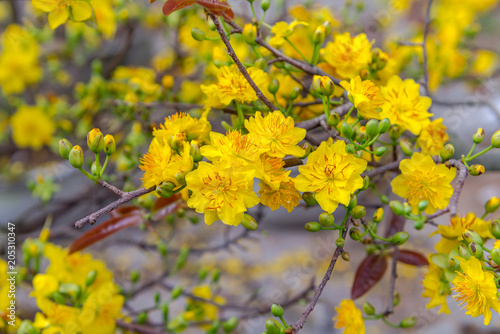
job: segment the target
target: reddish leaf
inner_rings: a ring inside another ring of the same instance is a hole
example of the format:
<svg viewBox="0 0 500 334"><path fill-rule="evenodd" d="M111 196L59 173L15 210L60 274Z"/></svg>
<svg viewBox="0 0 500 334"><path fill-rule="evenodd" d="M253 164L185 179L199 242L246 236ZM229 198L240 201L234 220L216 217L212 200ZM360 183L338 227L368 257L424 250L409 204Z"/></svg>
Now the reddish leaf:
<svg viewBox="0 0 500 334"><path fill-rule="evenodd" d="M202 6L215 15L221 16L225 19L230 21L234 19L234 14L232 10L230 5L225 1L217 0L167 0L163 7L163 15L167 16L176 11L196 3Z"/></svg>
<svg viewBox="0 0 500 334"><path fill-rule="evenodd" d="M362 262L359 266L356 272L354 281L351 292L351 299L356 299L362 296L376 284L382 277L386 271L387 265L386 257L382 255L368 255Z"/></svg>
<svg viewBox="0 0 500 334"><path fill-rule="evenodd" d="M180 194L176 193L177 194L174 194L170 197L169 198L165 198L161 197L157 199L153 205L152 210L154 212L155 212L163 208L176 201L181 198Z"/></svg>
<svg viewBox="0 0 500 334"><path fill-rule="evenodd" d="M140 208L134 205L129 205L127 206L123 206L116 209L110 212L109 213L110 217L113 218L117 217L134 212L136 212L140 211Z"/></svg>
<svg viewBox="0 0 500 334"><path fill-rule="evenodd" d="M154 214L153 219L154 221L158 221L170 214L175 212L184 205L181 203L177 202L179 203L171 203L171 204L160 209Z"/></svg>
<svg viewBox="0 0 500 334"><path fill-rule="evenodd" d="M163 13L166 17L167 16L176 11L183 8L191 5L195 3L195 1L193 0L167 0L164 4L163 9Z"/></svg>
<svg viewBox="0 0 500 334"><path fill-rule="evenodd" d="M69 249L69 254L82 250L98 241L103 239L127 227L136 226L143 222L143 217L136 213L132 213L112 218L102 223L83 234L83 235L72 243Z"/></svg>
<svg viewBox="0 0 500 334"><path fill-rule="evenodd" d="M399 250L397 259L398 261L409 265L416 266L425 266L429 265L427 258L421 253L419 252L408 250Z"/></svg>

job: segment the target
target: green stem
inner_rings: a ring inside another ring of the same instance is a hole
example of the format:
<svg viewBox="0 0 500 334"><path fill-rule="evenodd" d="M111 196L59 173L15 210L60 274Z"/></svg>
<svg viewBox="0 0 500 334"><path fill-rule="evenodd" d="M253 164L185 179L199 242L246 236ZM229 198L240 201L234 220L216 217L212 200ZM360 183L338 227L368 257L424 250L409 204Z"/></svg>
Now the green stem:
<svg viewBox="0 0 500 334"><path fill-rule="evenodd" d="M345 117L345 121L347 121L347 120L353 111L355 107L354 108L354 104L350 109L346 116Z"/></svg>
<svg viewBox="0 0 500 334"><path fill-rule="evenodd" d="M107 166L109 160L109 156L107 155L104 163L101 170L100 175L101 176L102 176Z"/></svg>
<svg viewBox="0 0 500 334"><path fill-rule="evenodd" d="M240 104L236 102L235 101L235 106L237 111L238 117L238 121L237 128L240 129L243 127L244 121L244 114Z"/></svg>
<svg viewBox="0 0 500 334"><path fill-rule="evenodd" d="M253 4L253 2L250 2L251 12L252 10L252 15L255 20L257 20L256 14L255 11Z"/></svg>
<svg viewBox="0 0 500 334"><path fill-rule="evenodd" d="M474 159L475 158L479 157L481 155L486 153L492 149L493 149L493 146L490 145L489 147L472 156L468 157L465 158L465 161L470 161Z"/></svg>
<svg viewBox="0 0 500 334"><path fill-rule="evenodd" d="M303 60L309 64L311 63L309 61L302 53L288 38L289 37L284 37L284 38L294 49L302 58Z"/></svg>
<svg viewBox="0 0 500 334"><path fill-rule="evenodd" d="M481 245L482 249L488 252L489 253L491 253L492 250L483 245Z"/></svg>
<svg viewBox="0 0 500 334"><path fill-rule="evenodd" d="M487 216L488 212L486 212L481 216L481 220L482 220Z"/></svg>
<svg viewBox="0 0 500 334"><path fill-rule="evenodd" d="M293 101L295 100L291 100L284 114L285 117L289 115L290 112L293 105Z"/></svg>
<svg viewBox="0 0 500 334"><path fill-rule="evenodd" d="M475 144L474 142L471 148L466 157L467 158L472 154L476 146L476 142Z"/></svg>
<svg viewBox="0 0 500 334"><path fill-rule="evenodd" d="M392 242L392 240L390 239L384 238L379 236L370 229L369 228L369 232L372 237L386 242Z"/></svg>
<svg viewBox="0 0 500 334"><path fill-rule="evenodd" d="M95 177L93 176L82 168L81 166L80 168L78 168L84 175L93 181L96 181Z"/></svg>
<svg viewBox="0 0 500 334"><path fill-rule="evenodd" d="M261 19L260 19L258 24L259 26L263 24L264 19L267 12L268 11L264 11L262 16Z"/></svg>
<svg viewBox="0 0 500 334"><path fill-rule="evenodd" d="M283 316L279 316L279 318L285 327L288 328L290 327L284 319Z"/></svg>
<svg viewBox="0 0 500 334"><path fill-rule="evenodd" d="M276 105L283 114L285 113L285 112L279 103L276 95L277 94L273 94Z"/></svg>
<svg viewBox="0 0 500 334"><path fill-rule="evenodd" d="M256 46L255 44L251 44L251 47L253 51L254 51L258 58L262 58L262 56L260 52Z"/></svg>
<svg viewBox="0 0 500 334"><path fill-rule="evenodd" d="M390 322L384 317L380 318L382 319L384 323L385 323L389 326L395 328L400 328L400 325L398 324L394 324Z"/></svg>
<svg viewBox="0 0 500 334"><path fill-rule="evenodd" d="M312 56L311 60L311 64L314 65L316 65L319 59L319 52L321 45L319 44L315 44L314 47Z"/></svg>
<svg viewBox="0 0 500 334"><path fill-rule="evenodd" d="M95 153L95 157L96 171L96 175L100 175L101 167L100 169L99 153Z"/></svg>

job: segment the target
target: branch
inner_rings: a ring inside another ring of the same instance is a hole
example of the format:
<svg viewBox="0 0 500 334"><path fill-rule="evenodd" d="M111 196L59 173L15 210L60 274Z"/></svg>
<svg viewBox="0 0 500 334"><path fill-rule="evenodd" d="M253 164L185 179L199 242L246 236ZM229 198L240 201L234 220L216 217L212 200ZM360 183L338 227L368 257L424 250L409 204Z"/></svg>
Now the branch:
<svg viewBox="0 0 500 334"><path fill-rule="evenodd" d="M401 161L402 160L397 160L388 164L374 169L363 173L362 176L366 176L371 177L381 174L382 174L388 171L392 171L397 170Z"/></svg>
<svg viewBox="0 0 500 334"><path fill-rule="evenodd" d="M394 298L395 284L397 276L397 264L399 252L399 250L398 246L394 246L394 250L392 256L393 260L392 263L392 267L390 280L389 297L389 303L385 312L384 313L386 316L393 313L394 307Z"/></svg>
<svg viewBox="0 0 500 334"><path fill-rule="evenodd" d="M117 195L121 197L126 193L116 187L112 185L101 179L99 179L99 184L105 188L109 190Z"/></svg>
<svg viewBox="0 0 500 334"><path fill-rule="evenodd" d="M228 53L235 63L242 74L248 82L255 92L258 98L271 110L278 110L278 108L273 105L265 96L259 88L252 79L247 71L245 67L240 61L234 51L216 15L213 14L207 11L206 14L210 17L214 24L218 32L228 51Z"/></svg>
<svg viewBox="0 0 500 334"><path fill-rule="evenodd" d="M311 119L297 123L296 122L295 127L302 128L308 130L310 130L320 126L320 122L327 119L324 113L321 115ZM341 105L334 109L333 110L339 114L341 116L346 115L352 106L352 103L348 102L346 103Z"/></svg>
<svg viewBox="0 0 500 334"><path fill-rule="evenodd" d="M88 223L92 225L101 217L125 203L130 201L135 198L139 197L143 195L151 192L155 190L155 187L147 188L149 189L143 188L129 192L124 192L110 185L108 186L112 187L123 193L122 194L121 197L117 200L111 203L105 207L79 220L75 223L75 227L79 228ZM106 187L110 190L111 188Z"/></svg>
<svg viewBox="0 0 500 334"><path fill-rule="evenodd" d="M322 280L316 289L315 294L312 300L301 317L292 327L294 334L298 333L303 327L309 315L314 309L325 287L331 276L336 263L338 258L343 252L343 247L336 247L329 266ZM342 237L345 239L348 230L349 220L347 220L345 227L342 233Z"/></svg>
<svg viewBox="0 0 500 334"><path fill-rule="evenodd" d="M450 160L445 164L448 166L457 167L457 184L448 206L451 217L455 217L457 213L457 206L460 194L462 190L466 178L468 174L468 170L464 163L458 160Z"/></svg>

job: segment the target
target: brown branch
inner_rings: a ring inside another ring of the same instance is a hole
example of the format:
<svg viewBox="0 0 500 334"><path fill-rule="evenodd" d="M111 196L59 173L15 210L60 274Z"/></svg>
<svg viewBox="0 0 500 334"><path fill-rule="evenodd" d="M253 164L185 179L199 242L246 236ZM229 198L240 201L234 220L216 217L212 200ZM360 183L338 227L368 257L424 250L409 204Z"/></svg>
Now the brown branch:
<svg viewBox="0 0 500 334"><path fill-rule="evenodd" d="M258 98L271 110L278 110L278 108L273 105L265 96L259 88L252 79L247 71L245 67L240 61L234 51L216 15L213 14L207 11L206 14L210 17L214 24L218 32L228 51L228 53L235 63L238 68L255 92Z"/></svg>
<svg viewBox="0 0 500 334"><path fill-rule="evenodd" d="M450 160L445 164L457 168L457 183L452 196L450 199L449 206L448 206L451 217L455 217L457 213L457 206L460 194L463 188L464 183L466 178L468 174L468 170L464 163L458 160Z"/></svg>
<svg viewBox="0 0 500 334"><path fill-rule="evenodd" d="M329 266L322 280L316 289L314 296L312 300L301 317L292 327L294 334L298 333L303 327L309 315L314 309L324 289L332 274L334 268L339 256L344 252L343 247L336 247L334 252ZM349 222L351 220L347 220L345 227L342 233L342 238L346 238Z"/></svg>
<svg viewBox="0 0 500 334"><path fill-rule="evenodd" d="M311 119L297 123L295 125L296 127L301 128L308 130L310 130L320 126L320 122L327 119L324 113L312 119ZM346 103L341 105L332 110L336 112L341 116L346 115L352 106L352 103L348 102Z"/></svg>
<svg viewBox="0 0 500 334"><path fill-rule="evenodd" d="M382 174L388 171L393 171L397 170L401 161L399 160L392 162L380 167L374 169L363 173L362 176L365 176L372 177L377 175Z"/></svg>
<svg viewBox="0 0 500 334"><path fill-rule="evenodd" d="M99 183L100 185L109 190L117 195L121 197L125 194L125 192L112 185L101 179L100 178Z"/></svg>
<svg viewBox="0 0 500 334"><path fill-rule="evenodd" d="M162 334L163 332L162 330L149 327L150 326L136 324L134 323L129 323L123 320L117 318L116 323L118 327L126 329L130 331L145 334Z"/></svg>
<svg viewBox="0 0 500 334"><path fill-rule="evenodd" d="M155 190L155 186L147 189L143 188L134 191L128 192L123 192L123 195L117 200L111 203L105 207L79 220L75 223L75 227L79 228L88 223L92 225L101 217L125 203L130 201L135 198L139 197L143 195L151 192Z"/></svg>

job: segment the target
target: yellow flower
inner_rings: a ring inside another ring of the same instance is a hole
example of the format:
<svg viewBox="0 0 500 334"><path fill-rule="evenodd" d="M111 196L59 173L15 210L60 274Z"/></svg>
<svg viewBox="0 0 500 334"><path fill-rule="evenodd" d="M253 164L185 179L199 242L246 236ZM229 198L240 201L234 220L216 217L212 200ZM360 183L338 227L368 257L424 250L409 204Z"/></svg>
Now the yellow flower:
<svg viewBox="0 0 500 334"><path fill-rule="evenodd" d="M37 274L33 279L33 290L30 294L30 297L41 298L45 298L53 292L57 291L59 287L59 283L56 277L50 275L44 274Z"/></svg>
<svg viewBox="0 0 500 334"><path fill-rule="evenodd" d="M381 88L385 101L380 116L383 118L388 118L392 124L400 125L403 129L411 131L413 134L418 135L422 129L430 122L429 117L433 115L427 112L431 104L431 99L428 97L422 97L419 93L419 84L415 83L412 79L407 79L403 81L399 76L392 76L389 80L386 86Z"/></svg>
<svg viewBox="0 0 500 334"><path fill-rule="evenodd" d="M449 282L445 279L444 275L443 270L429 260L430 265L429 266L428 271L422 283L425 290L422 294L422 298L423 297L431 298L429 302L426 306L429 309L439 306L441 307L438 313L445 313L449 315L450 311L447 304L447 296L451 294Z"/></svg>
<svg viewBox="0 0 500 334"><path fill-rule="evenodd" d="M245 120L245 127L249 132L249 136L262 148L266 149L269 156L282 158L287 155L292 155L298 157L304 156L305 150L296 145L306 136L306 129L295 128L293 119L290 116L285 118L281 111L277 110L263 117L260 112L256 112L255 117L251 117L249 120Z"/></svg>
<svg viewBox="0 0 500 334"><path fill-rule="evenodd" d="M494 70L498 68L499 59L496 53L489 50L478 50L477 54L471 69L472 74L484 76L491 76Z"/></svg>
<svg viewBox="0 0 500 334"><path fill-rule="evenodd" d="M354 105L358 110L359 113L366 119L381 119L378 110L385 102L378 86L369 80L362 81L359 75L349 81L351 82L343 81L339 83L347 92L349 98Z"/></svg>
<svg viewBox="0 0 500 334"><path fill-rule="evenodd" d="M180 172L185 174L193 169L193 159L190 153L191 146L188 144L184 144L180 150L180 154L177 154L168 144L161 144L157 138L153 138L147 153L141 159L141 164L139 167L145 172L142 178L145 189L169 181L175 184L177 189L181 185L174 175Z"/></svg>
<svg viewBox="0 0 500 334"><path fill-rule="evenodd" d="M244 103L245 102L252 102L256 100L257 96L255 92L248 82L235 65L220 67L217 74L217 83L209 85L201 85L201 89L207 96L205 103L205 108L218 107L222 105L228 105L234 100ZM249 75L258 87L267 87L269 80L267 73L256 67L252 67L248 69Z"/></svg>
<svg viewBox="0 0 500 334"><path fill-rule="evenodd" d="M299 25L303 25L307 26L308 24L307 22L299 21L294 21L289 24L283 21L279 21L272 27L271 32L275 35L269 40L270 45L276 48L280 48L284 43L286 38L293 34L294 28Z"/></svg>
<svg viewBox="0 0 500 334"><path fill-rule="evenodd" d="M467 229L471 229L478 233L483 238L493 238L493 236L489 230L490 221L485 221L477 217L474 213L470 212L465 217L457 216L451 218L449 226L442 225L438 225L438 229L429 236L439 234L443 237L435 246L437 251L441 253L450 253L463 239L463 234Z"/></svg>
<svg viewBox="0 0 500 334"><path fill-rule="evenodd" d="M360 34L352 38L348 32L335 36L334 42L329 42L324 49L321 49L321 54L327 63L334 68L337 77L345 79L353 78L359 74L361 70L368 67L372 59L371 47L372 43L367 38L365 34Z"/></svg>
<svg viewBox="0 0 500 334"><path fill-rule="evenodd" d="M200 151L203 156L212 161L225 160L230 160L232 165L248 165L254 163L260 159L260 155L263 151L263 149L257 146L252 137L247 135L243 135L237 130L227 132L226 136L219 133L213 132L210 133L210 139L211 145L205 145L200 148Z"/></svg>
<svg viewBox="0 0 500 334"><path fill-rule="evenodd" d="M112 78L114 81L110 86L117 91L124 94L124 100L131 103L135 103L139 101L139 95L142 102L153 102L157 100L161 92L161 86L156 83L156 77L154 72L150 69L143 67L131 67L119 66L113 73ZM138 96L137 92L141 92Z"/></svg>
<svg viewBox="0 0 500 334"><path fill-rule="evenodd" d="M187 188L193 192L186 204L200 213L204 213L205 224L210 225L215 221L219 220L228 225L236 226L240 224L247 209L256 205L260 202L259 198L253 191L253 180L255 171L247 167L241 167L235 168L224 161L220 161L213 164L204 162L200 162L197 169L186 175Z"/></svg>
<svg viewBox="0 0 500 334"><path fill-rule="evenodd" d="M421 148L421 153L431 155L435 155L439 154L444 145L449 139L448 135L446 132L447 127L442 124L443 119L439 118L427 124L422 130L417 140L417 144L416 146Z"/></svg>
<svg viewBox="0 0 500 334"><path fill-rule="evenodd" d="M458 294L452 296L460 305L467 304L462 307L467 309L466 314L476 317L482 314L484 317L484 325L489 325L492 315L491 308L500 314L500 301L498 295L498 291L494 280L495 276L492 272L484 271L482 267L482 263L477 258L472 257L467 261L461 257L456 257L459 261L463 273L458 272L452 282L453 286L452 290Z"/></svg>
<svg viewBox="0 0 500 334"><path fill-rule="evenodd" d="M160 125L160 129L154 129L153 136L162 144L167 145L171 137L175 135L182 135L178 138L182 137L189 141L196 139L201 142L207 140L211 129L211 125L207 120L207 114L203 114L201 118L199 119L191 117L188 113L177 113L166 118L164 123Z"/></svg>
<svg viewBox="0 0 500 334"><path fill-rule="evenodd" d="M289 170L285 170L283 167L285 163L281 158L271 157L267 154L263 154L258 162L254 166L256 170L256 177L265 183L270 187L276 190L280 188L281 182L289 180L288 176L291 171Z"/></svg>
<svg viewBox="0 0 500 334"><path fill-rule="evenodd" d="M334 328L338 329L345 328L343 334L365 334L365 326L361 311L357 308L352 300L348 299L343 299L338 307L334 307L338 314L332 320L336 322Z"/></svg>
<svg viewBox="0 0 500 334"><path fill-rule="evenodd" d="M261 203L265 205L270 207L273 211L277 209L282 205L288 212L292 212L294 208L298 205L301 197L299 191L295 187L293 180L290 178L287 179L289 180L281 182L279 188L272 187L266 183L262 182L259 183L260 189L258 193L260 195L260 199Z"/></svg>
<svg viewBox="0 0 500 334"><path fill-rule="evenodd" d="M110 39L114 37L116 29L116 18L114 10L112 6L112 0L90 0L90 3L94 12L95 17L97 25L97 29L102 32L102 33L106 39Z"/></svg>
<svg viewBox="0 0 500 334"><path fill-rule="evenodd" d="M453 193L453 188L450 184L456 175L456 168L448 168L442 164L436 165L430 156L415 152L410 159L401 160L400 166L401 174L394 178L391 184L393 192L397 195L408 200L414 214L418 214L418 203L423 200L427 200L429 203L425 211L428 215L435 213L437 209L444 209L448 204L449 200Z"/></svg>
<svg viewBox="0 0 500 334"><path fill-rule="evenodd" d="M48 299L44 298L37 299L37 304L39 308L43 313L36 313L33 325L36 329L41 330L43 334L57 334L55 333L64 334L71 334L81 332L81 327L78 321L78 314L79 310L76 308L52 302Z"/></svg>
<svg viewBox="0 0 500 334"><path fill-rule="evenodd" d="M11 124L13 131L13 139L17 146L21 148L30 147L36 150L40 149L44 145L50 144L53 134L55 131L55 125L51 118L47 116L41 108L36 106L20 106L16 113L11 117Z"/></svg>
<svg viewBox="0 0 500 334"><path fill-rule="evenodd" d="M339 140L332 144L329 142L322 142L318 149L309 155L306 165L299 167L299 174L295 180L295 185L298 190L304 192L309 191L315 193L315 197L322 209L327 212L334 212L339 204L348 205L352 193L361 188L363 184L363 180L360 174L366 169L367 161L353 156L345 152L345 143Z"/></svg>
<svg viewBox="0 0 500 334"><path fill-rule="evenodd" d="M212 291L208 285L201 285L193 288L192 294L195 296L208 301L211 301L217 305L212 304L208 303L202 301L189 298L188 301L188 307L189 311L185 312L183 316L185 320L192 321L197 321L199 322L204 320L209 321L214 321L217 317L218 309L218 305L224 305L226 301L223 297L219 296L212 296ZM208 329L210 325L203 326Z"/></svg>
<svg viewBox="0 0 500 334"><path fill-rule="evenodd" d="M54 29L63 24L70 18L75 21L84 21L88 19L92 16L92 7L88 1L76 0L31 0L34 7L45 12L49 12L48 21L51 28Z"/></svg>

